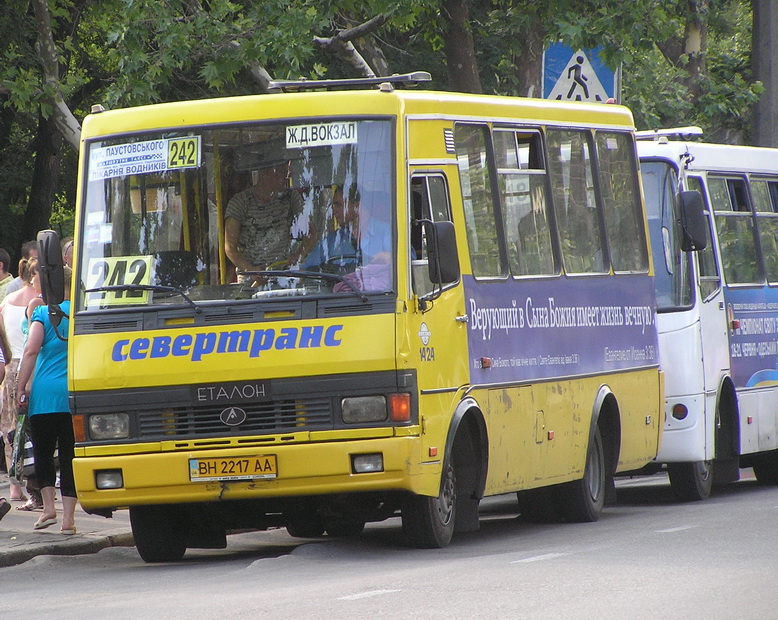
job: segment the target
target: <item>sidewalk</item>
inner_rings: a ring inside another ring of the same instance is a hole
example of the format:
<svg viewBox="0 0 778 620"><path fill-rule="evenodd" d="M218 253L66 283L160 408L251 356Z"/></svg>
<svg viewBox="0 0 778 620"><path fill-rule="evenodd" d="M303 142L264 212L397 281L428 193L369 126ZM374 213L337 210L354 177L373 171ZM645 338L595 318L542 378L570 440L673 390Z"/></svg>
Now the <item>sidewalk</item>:
<svg viewBox="0 0 778 620"><path fill-rule="evenodd" d="M15 510L23 502L11 502L12 508L0 522L0 567L17 565L39 555L74 555L95 553L108 546L134 546L127 510L116 511L111 519L85 513L79 506L76 510L76 526L79 533L69 536L60 534L62 508L59 491L57 491L57 499L58 523L44 530L36 531L32 527L43 511L30 512ZM9 499L9 486L7 474L0 472L0 496Z"/></svg>

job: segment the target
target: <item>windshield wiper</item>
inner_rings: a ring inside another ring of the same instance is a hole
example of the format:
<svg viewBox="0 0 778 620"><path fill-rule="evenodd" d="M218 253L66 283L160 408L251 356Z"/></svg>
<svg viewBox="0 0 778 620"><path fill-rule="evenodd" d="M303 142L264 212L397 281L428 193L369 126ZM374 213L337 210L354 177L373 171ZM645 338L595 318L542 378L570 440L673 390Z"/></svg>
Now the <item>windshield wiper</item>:
<svg viewBox="0 0 778 620"><path fill-rule="evenodd" d="M319 272L299 270L259 270L255 271L239 271L238 275L253 275L282 276L298 278L309 277L307 278L329 280L344 283L364 304L369 301L368 297L358 289L348 280L342 275Z"/></svg>
<svg viewBox="0 0 778 620"><path fill-rule="evenodd" d="M174 293L182 297L186 302L190 306L199 314L203 310L193 301L179 288L170 286L154 285L128 284L123 285L113 285L103 286L85 290L83 293L124 291L148 291Z"/></svg>

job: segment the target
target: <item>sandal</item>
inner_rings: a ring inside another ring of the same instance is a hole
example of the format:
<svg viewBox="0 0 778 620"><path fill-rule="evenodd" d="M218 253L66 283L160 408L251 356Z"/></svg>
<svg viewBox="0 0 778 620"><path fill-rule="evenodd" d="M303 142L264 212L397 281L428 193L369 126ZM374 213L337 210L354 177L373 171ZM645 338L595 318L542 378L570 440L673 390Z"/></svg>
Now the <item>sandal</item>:
<svg viewBox="0 0 778 620"><path fill-rule="evenodd" d="M23 495L21 495L21 496L17 498L15 497L11 497L9 498L11 502L24 502L28 501L28 500L27 496Z"/></svg>
<svg viewBox="0 0 778 620"><path fill-rule="evenodd" d="M37 530L45 529L57 523L57 518L55 517L45 518L41 517L34 525L32 529Z"/></svg>
<svg viewBox="0 0 778 620"><path fill-rule="evenodd" d="M37 510L42 509L42 503L37 503L34 499L30 498L25 504L16 507L16 510L23 511L33 511Z"/></svg>

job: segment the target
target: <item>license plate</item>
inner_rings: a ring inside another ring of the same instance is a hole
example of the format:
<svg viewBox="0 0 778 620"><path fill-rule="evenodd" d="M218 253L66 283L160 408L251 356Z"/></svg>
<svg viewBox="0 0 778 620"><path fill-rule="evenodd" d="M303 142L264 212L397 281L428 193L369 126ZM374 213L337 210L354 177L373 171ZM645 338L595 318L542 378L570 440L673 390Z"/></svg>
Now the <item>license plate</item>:
<svg viewBox="0 0 778 620"><path fill-rule="evenodd" d="M259 455L261 456L207 458L189 459L189 466L190 482L204 482L232 480L272 479L277 477L277 462L276 455Z"/></svg>

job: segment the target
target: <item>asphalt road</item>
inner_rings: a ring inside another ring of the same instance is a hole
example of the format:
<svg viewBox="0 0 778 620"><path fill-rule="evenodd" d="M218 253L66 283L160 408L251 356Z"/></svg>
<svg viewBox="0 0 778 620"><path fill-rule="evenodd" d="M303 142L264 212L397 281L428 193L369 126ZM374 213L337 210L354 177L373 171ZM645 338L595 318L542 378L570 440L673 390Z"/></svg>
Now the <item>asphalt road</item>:
<svg viewBox="0 0 778 620"><path fill-rule="evenodd" d="M361 536L344 539L293 540L284 530L241 534L230 538L227 550L190 550L179 564L144 565L133 548L113 547L92 554L73 557L40 556L13 568L0 568L0 584L12 583L15 600L35 601L30 611L41 617L73 618L110 617L210 618L226 615L232 618L427 618L601 618L660 619L777 618L778 604L774 575L778 572L778 537L774 532L778 514L778 488L761 487L750 477L717 493L708 501L685 504L676 501L664 476L618 483L618 503L607 507L597 524L531 524L519 517L514 496L496 498L483 502L481 531L457 536L450 547L440 550L415 550L402 545L399 519L370 525Z"/></svg>

